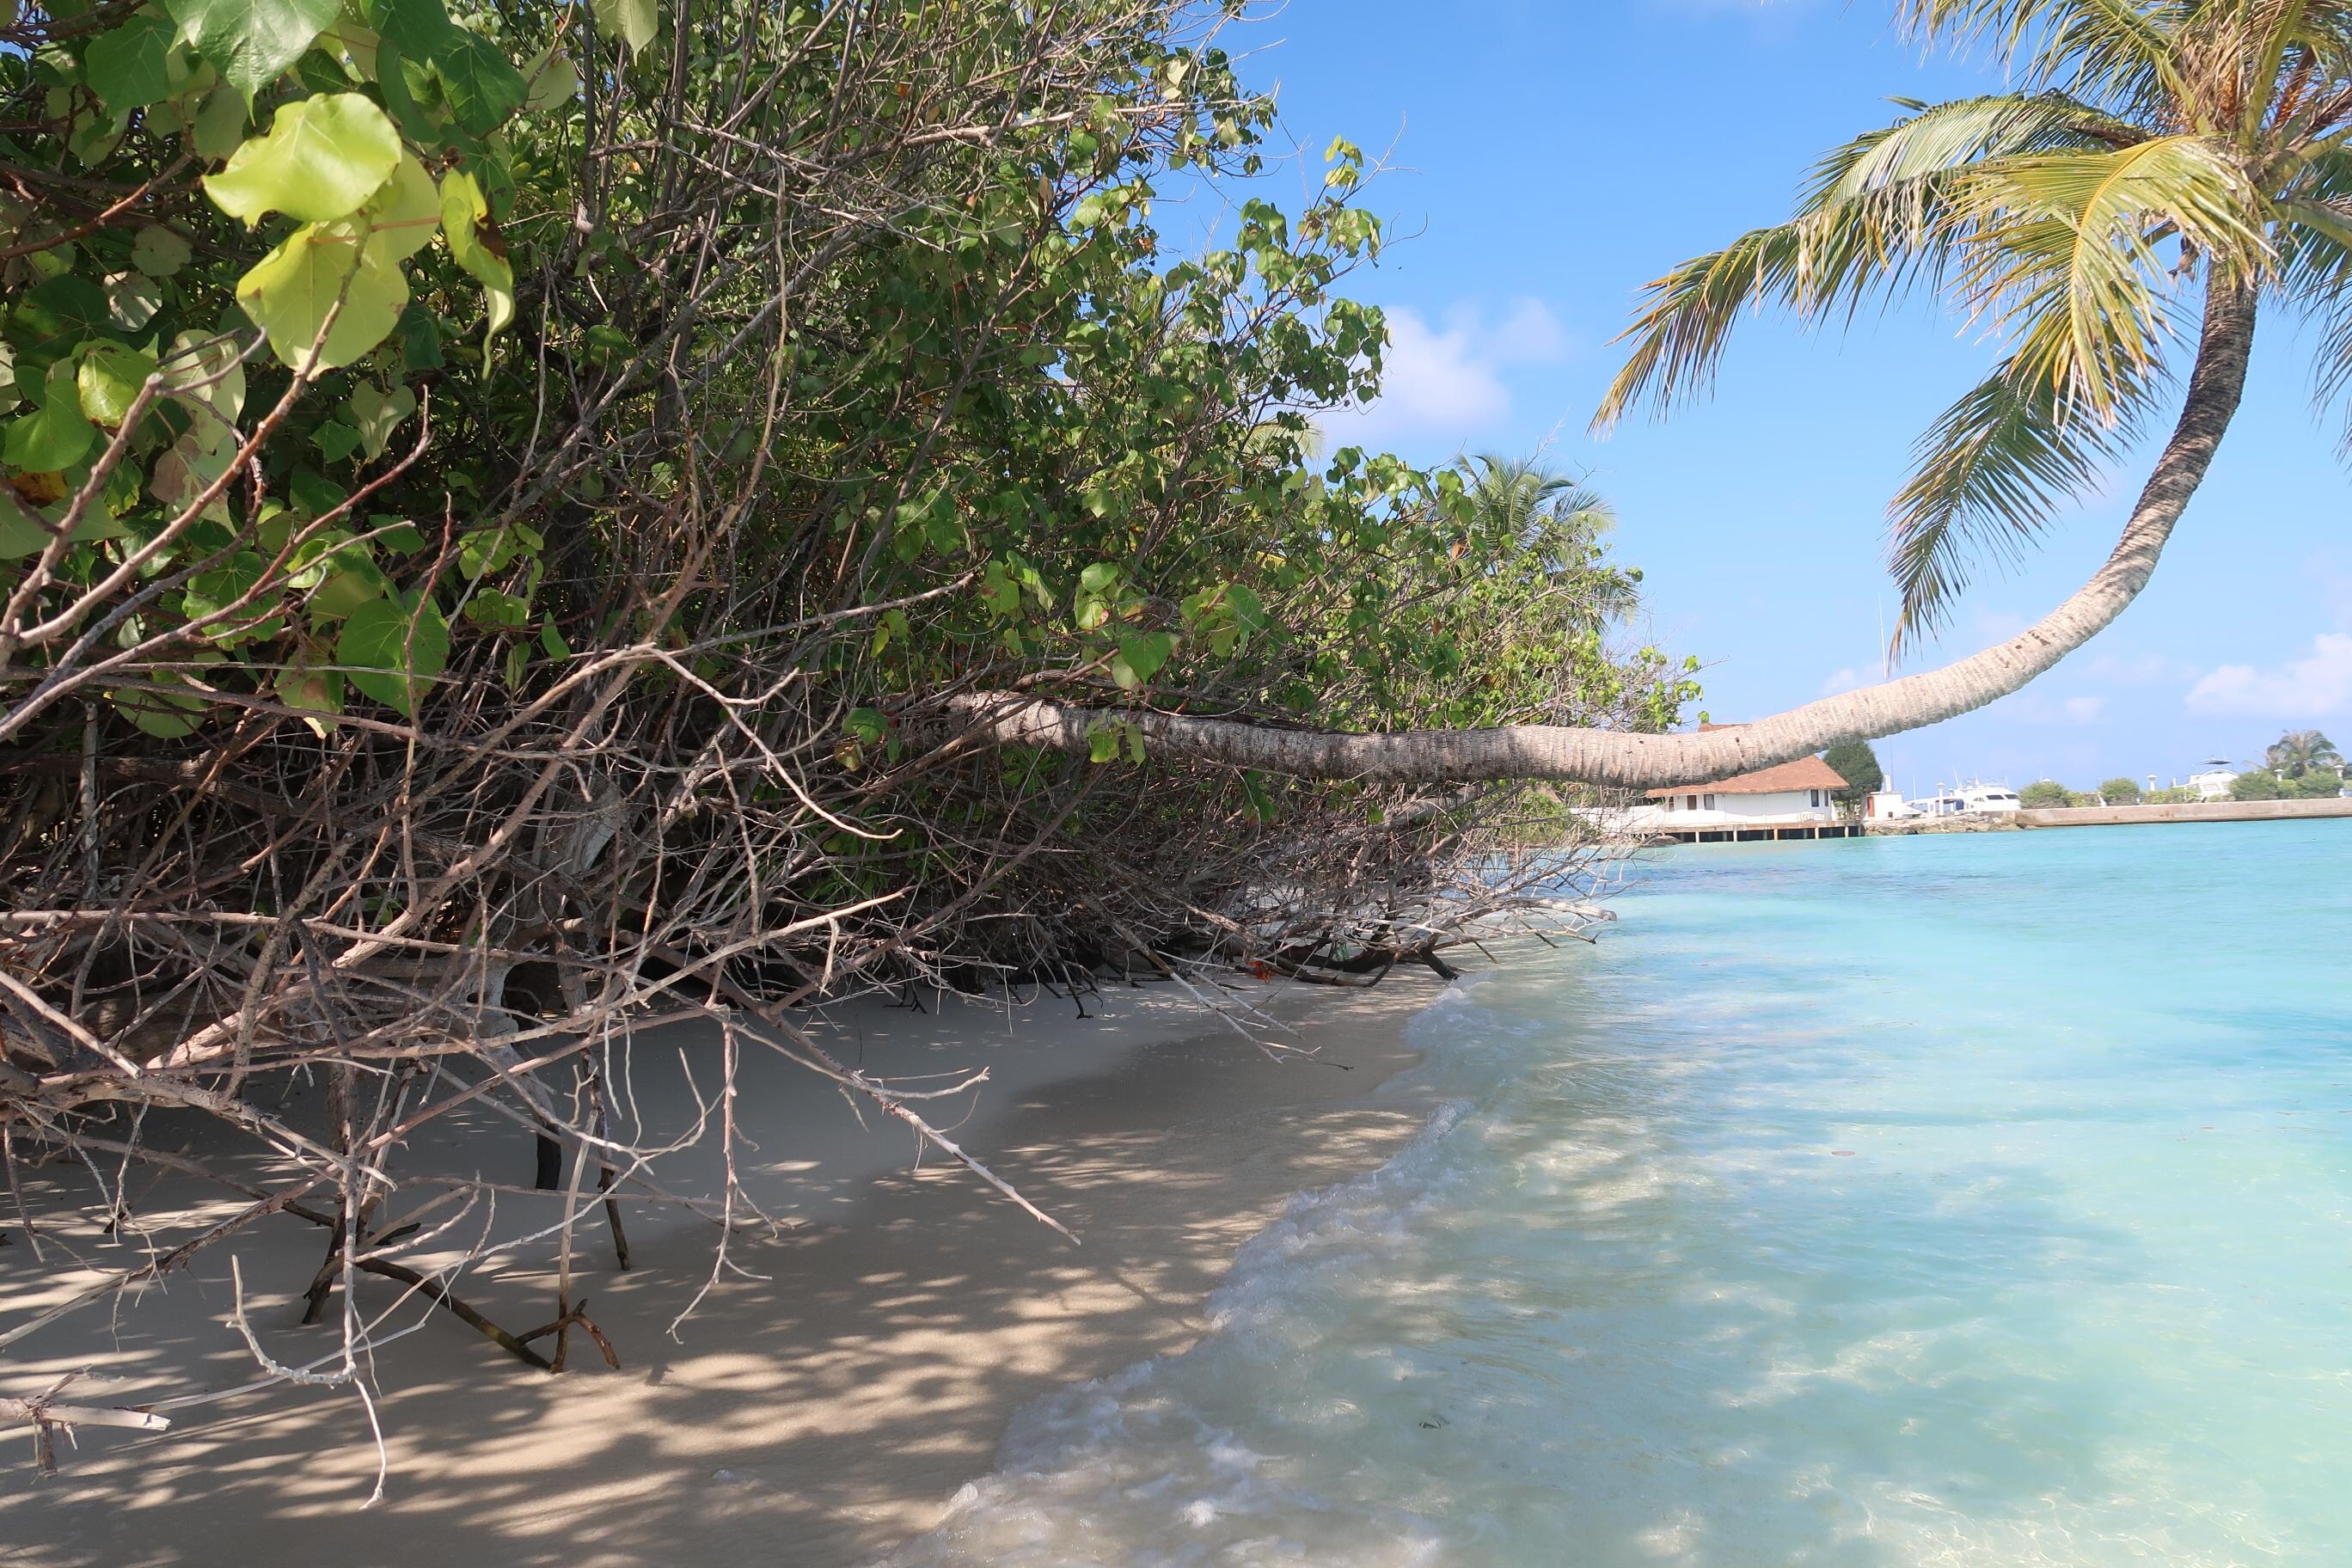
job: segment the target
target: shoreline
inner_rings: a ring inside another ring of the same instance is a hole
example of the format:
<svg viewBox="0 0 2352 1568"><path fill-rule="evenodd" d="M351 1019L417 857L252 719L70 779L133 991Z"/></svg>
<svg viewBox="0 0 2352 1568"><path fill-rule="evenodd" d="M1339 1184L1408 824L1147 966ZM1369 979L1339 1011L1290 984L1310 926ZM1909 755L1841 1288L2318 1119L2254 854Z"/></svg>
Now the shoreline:
<svg viewBox="0 0 2352 1568"><path fill-rule="evenodd" d="M379 1403L393 1465L384 1502L361 1511L377 1464L358 1402L331 1391L277 1390L187 1412L180 1429L153 1438L92 1433L60 1454L65 1473L36 1485L25 1444L0 1461L0 1564L58 1568L108 1563L410 1565L420 1558L593 1568L717 1562L742 1555L812 1568L865 1563L931 1526L959 1486L987 1472L1013 1410L1053 1390L1189 1346L1204 1329L1200 1309L1239 1248L1293 1198L1381 1164L1422 1128L1429 1107L1380 1087L1417 1062L1407 1026L1444 988L1431 977L1395 976L1373 993L1289 985L1265 1000L1282 1039L1352 1068L1267 1060L1239 1036L1160 992L1105 992L1106 1017L917 1015L877 1008L845 1010L832 1021L883 1071L921 1071L928 1055L986 1050L993 1082L953 1135L1085 1241L1075 1249L969 1174L858 1122L829 1094L744 1099L763 1206L814 1221L777 1241L736 1246L727 1271L673 1341L666 1328L713 1268L709 1228L631 1220L638 1269L614 1273L593 1230L590 1303L624 1357L618 1373L592 1360L557 1380L517 1368L444 1315L383 1354ZM243 1381L252 1367L225 1325L226 1257L205 1254L197 1271L124 1313L119 1348L98 1321L25 1344L1 1366L9 1391L86 1363L135 1373L106 1385L134 1398L144 1372L159 1392ZM290 1329L289 1281L316 1264L314 1237L290 1224L239 1248L257 1322L284 1357L311 1343ZM467 1279L465 1293L504 1322L528 1321L549 1277L536 1259ZM0 1298L47 1297L20 1247L0 1253Z"/></svg>

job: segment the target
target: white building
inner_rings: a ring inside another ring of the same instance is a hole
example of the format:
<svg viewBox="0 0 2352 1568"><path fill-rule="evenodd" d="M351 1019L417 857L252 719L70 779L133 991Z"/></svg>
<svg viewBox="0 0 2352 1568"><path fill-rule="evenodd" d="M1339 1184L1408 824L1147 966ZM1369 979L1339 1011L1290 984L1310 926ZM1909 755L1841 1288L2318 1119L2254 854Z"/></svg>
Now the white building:
<svg viewBox="0 0 2352 1568"><path fill-rule="evenodd" d="M1634 830L1689 830L1723 827L1801 826L1836 822L1835 792L1846 788L1846 782L1819 757L1810 757L1706 785L1651 791L1650 805L1629 812L1625 826Z"/></svg>
<svg viewBox="0 0 2352 1568"><path fill-rule="evenodd" d="M1925 814L1916 807L1906 803L1899 791L1888 789L1871 793L1865 796L1864 815L1866 820L1901 820L1919 817Z"/></svg>

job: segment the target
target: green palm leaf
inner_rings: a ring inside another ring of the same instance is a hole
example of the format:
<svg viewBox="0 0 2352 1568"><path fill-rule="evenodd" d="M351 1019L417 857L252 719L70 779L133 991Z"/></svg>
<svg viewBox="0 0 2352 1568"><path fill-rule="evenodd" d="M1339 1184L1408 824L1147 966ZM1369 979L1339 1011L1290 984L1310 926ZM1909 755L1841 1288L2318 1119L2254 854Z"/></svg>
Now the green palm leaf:
<svg viewBox="0 0 2352 1568"><path fill-rule="evenodd" d="M1916 472L1891 506L1886 559L1902 597L1895 651L1937 627L1971 579L1971 562L1984 554L2012 563L2044 529L2054 504L2081 494L2095 482L2103 466L2135 438L2158 384L2136 381L2110 423L2090 417L2048 376L2049 356L2021 353L2006 358L1992 374L1952 405L1917 442Z"/></svg>

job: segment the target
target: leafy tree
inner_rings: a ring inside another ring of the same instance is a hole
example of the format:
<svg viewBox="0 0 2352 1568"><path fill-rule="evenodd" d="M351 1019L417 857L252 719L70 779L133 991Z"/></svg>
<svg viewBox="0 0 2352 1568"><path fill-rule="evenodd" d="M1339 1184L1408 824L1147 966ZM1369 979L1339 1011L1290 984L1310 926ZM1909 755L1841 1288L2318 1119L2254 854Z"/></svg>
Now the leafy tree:
<svg viewBox="0 0 2352 1568"><path fill-rule="evenodd" d="M1831 747L1823 759L1832 769L1846 781L1846 787L1836 792L1836 796L1842 803L1857 804L1866 795L1882 788L1885 782L1884 772L1874 750L1867 741L1851 741Z"/></svg>
<svg viewBox="0 0 2352 1568"><path fill-rule="evenodd" d="M2340 775L2345 760L2336 746L2323 732L2309 729L2289 731L2267 749L2264 761L2269 768L2285 779L2301 779L2315 769Z"/></svg>
<svg viewBox="0 0 2352 1568"><path fill-rule="evenodd" d="M2021 688L2109 625L2147 584L2238 408L2263 299L2314 319L2317 381L2332 404L2352 386L2352 235L2341 209L2352 184L2352 96L2315 88L2352 78L2352 5L2339 0L1905 0L1902 20L1928 45L1987 45L2015 89L1905 109L1896 122L1857 137L1824 158L1793 216L1681 265L1655 283L1630 333L1632 352L1598 416L1604 428L1646 401L1663 410L1709 384L1736 323L1769 304L1809 322L1846 321L1864 308L1921 286L1940 290L1959 316L1997 325L2003 357L1922 437L1915 475L1894 501L1889 562L1903 598L1897 644L1910 644L1938 623L1986 556L2000 561L2032 545L2063 503L2102 484L2105 467L2150 430L2174 384L2184 386L2178 416L2111 555L2085 585L2020 636L1943 668L1819 701L1740 728L1656 742L1549 731L1375 737L1293 730L1277 734L1190 717L1149 722L1161 751L1321 776L1448 779L1545 776L1654 787L1716 777L1953 717ZM997 737L1072 745L1091 720L1064 706L1006 698L973 700Z"/></svg>
<svg viewBox="0 0 2352 1568"><path fill-rule="evenodd" d="M2142 786L2136 781L2126 776L2116 776L2102 783L2098 791L2099 795L2108 805L2126 805L2141 804Z"/></svg>
<svg viewBox="0 0 2352 1568"><path fill-rule="evenodd" d="M2021 804L2028 808L2042 809L2068 806L2076 803L2074 794L2054 781L2044 779L2026 784L2019 792Z"/></svg>
<svg viewBox="0 0 2352 1568"><path fill-rule="evenodd" d="M587 1215L586 1180L634 1203L665 1202L608 1114L641 1023L712 1019L716 1109L701 1131L730 1150L740 1055L772 1051L876 1105L954 1159L927 1097L833 1057L798 1012L819 997L1249 973L1342 979L1560 914L1596 851L1570 821L1528 852L1529 791L1307 781L1157 754L1152 715L1412 728L1544 722L1651 732L1678 721L1692 670L1622 636L1630 587L1584 499L1366 450L1314 451L1312 415L1377 393L1386 329L1342 284L1381 247L1355 147L1332 143L1315 195L1286 212L1252 184L1274 114L1217 44L1218 13L1170 0L905 5L284 0L0 7L1 194L0 815L0 1115L15 1158L149 1159L156 1122L206 1112L286 1155L270 1193L215 1234L291 1215L337 1239L309 1306L398 1262L448 1222L400 1152L417 1125L472 1105L536 1131ZM958 704L998 689L1074 699L1088 716L1067 747L987 745ZM1234 222L1213 246L1171 255L1152 216L1166 183L1229 193ZM370 1345L357 1311L306 1381L354 1384ZM566 1272L547 1350L501 1338L519 1360L559 1363L583 1320ZM709 1218L740 1226L733 1170Z"/></svg>
<svg viewBox="0 0 2352 1568"><path fill-rule="evenodd" d="M2298 778L2284 782L2284 788L2299 798L2330 798L2338 796L2345 784L2344 776L2330 770L2313 768Z"/></svg>
<svg viewBox="0 0 2352 1568"><path fill-rule="evenodd" d="M2236 801L2250 802L2273 801L2285 797L2287 791L2276 775L2265 769L2257 768L2239 773L2231 784L2231 798Z"/></svg>

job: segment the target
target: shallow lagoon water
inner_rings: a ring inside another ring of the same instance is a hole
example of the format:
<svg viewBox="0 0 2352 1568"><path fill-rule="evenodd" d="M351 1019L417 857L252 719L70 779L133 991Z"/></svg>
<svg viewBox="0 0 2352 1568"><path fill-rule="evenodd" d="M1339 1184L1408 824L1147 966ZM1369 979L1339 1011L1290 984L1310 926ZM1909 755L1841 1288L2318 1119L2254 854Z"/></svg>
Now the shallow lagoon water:
<svg viewBox="0 0 2352 1568"><path fill-rule="evenodd" d="M1600 948L1515 962L1448 996L1415 1022L1428 1061L1414 1076L1446 1106L1396 1161L1359 1181L1307 1197L1243 1251L1195 1350L1054 1395L1015 1416L994 1473L963 1491L940 1531L899 1552L894 1564L1836 1565L2342 1564L2352 1553L2352 828L2331 820L1679 849L1636 868Z"/></svg>

